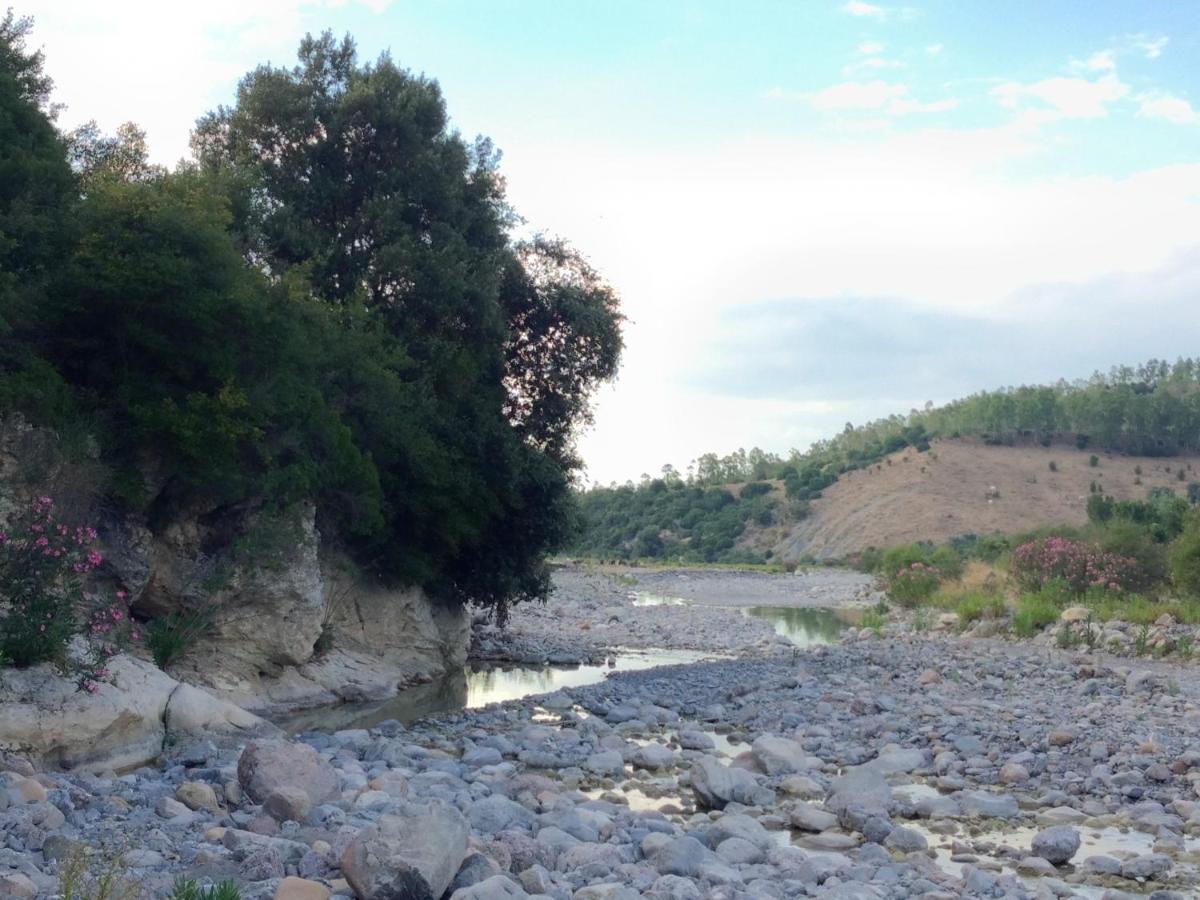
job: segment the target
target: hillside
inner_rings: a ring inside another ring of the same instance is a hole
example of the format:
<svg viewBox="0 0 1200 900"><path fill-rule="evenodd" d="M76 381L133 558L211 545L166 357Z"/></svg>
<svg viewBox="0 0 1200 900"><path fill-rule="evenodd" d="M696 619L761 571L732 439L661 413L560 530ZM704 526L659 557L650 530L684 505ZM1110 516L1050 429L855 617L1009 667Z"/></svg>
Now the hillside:
<svg viewBox="0 0 1200 900"><path fill-rule="evenodd" d="M892 454L875 467L845 473L810 504L810 514L801 522L783 522L770 528L748 528L741 543L782 560L840 558L869 546L882 547L922 540L940 542L968 533L1016 532L1045 525L1086 523L1086 502L1093 483L1118 500L1142 499L1154 487L1169 488L1183 495L1189 482L1200 479L1200 456L1142 457L1097 452L1098 466L1090 466L1091 451L1069 445L995 446L973 439L936 440L924 454L910 448ZM1177 475L1181 467L1186 475L1182 482Z"/></svg>
<svg viewBox="0 0 1200 900"><path fill-rule="evenodd" d="M1045 524L1083 522L1088 492L1097 491L1122 499L1140 499L1154 486L1186 491L1200 456L1200 360L1180 359L1173 363L1155 359L1137 367L1121 366L1086 379L1001 389L847 428L831 438L784 457L755 448L720 456L710 453L697 458L684 475L668 464L657 479L646 474L639 484L596 486L580 494L581 529L572 551L596 558L651 558L687 562L753 562L779 558L838 557L858 549L917 539L936 540L972 533L1019 531ZM1200 500L1200 485L1188 499Z"/></svg>

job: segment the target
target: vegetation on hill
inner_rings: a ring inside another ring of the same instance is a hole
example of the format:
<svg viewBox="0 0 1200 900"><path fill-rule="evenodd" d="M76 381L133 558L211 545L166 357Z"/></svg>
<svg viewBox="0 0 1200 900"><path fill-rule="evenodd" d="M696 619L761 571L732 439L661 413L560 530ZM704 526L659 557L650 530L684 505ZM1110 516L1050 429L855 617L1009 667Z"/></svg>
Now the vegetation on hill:
<svg viewBox="0 0 1200 900"><path fill-rule="evenodd" d="M569 245L547 238L517 241L495 149L484 138L468 143L451 129L438 83L399 68L387 57L361 64L350 39L306 38L294 68L261 66L243 79L234 105L203 116L194 135L195 160L169 171L148 163L143 135L132 125L107 138L91 125L64 136L56 130L41 56L24 48L29 23L10 14L0 22L0 408L97 443L107 476L94 487L103 500L161 522L190 505L316 502L322 535L345 546L364 570L396 582L417 583L452 601L472 599L497 605L546 593L545 556L563 544L570 524L573 428L587 416L591 391L615 373L621 346L621 317L614 292Z"/></svg>
<svg viewBox="0 0 1200 900"><path fill-rule="evenodd" d="M970 436L998 445L1067 442L1079 448L1164 457L1200 449L1200 360L1184 359L1172 364L1153 360L1138 368L1120 367L1083 381L1014 388L977 394L940 407L928 407L856 427L848 426L837 436L785 457L755 449L722 456L707 454L699 457L684 476L668 465L658 479L645 475L639 484L593 488L581 494L583 534L574 547L579 552L606 558L654 558L717 561L744 561L754 556L735 541L756 514L792 521L807 514L807 504L847 472L880 465L886 456L906 448L925 453L933 439ZM749 481L779 482L783 492L765 503L776 503L767 513L739 500L722 486ZM692 533L707 534L719 526L721 542L693 542ZM696 500L702 493L729 492L728 500Z"/></svg>
<svg viewBox="0 0 1200 900"><path fill-rule="evenodd" d="M580 499L584 527L572 550L595 558L668 559L691 562L762 563L761 555L738 547L736 543L748 524L771 525L784 510L796 505L781 498L769 482L750 482L736 492L723 487L708 487L678 479L657 479L641 487L627 486L586 492Z"/></svg>

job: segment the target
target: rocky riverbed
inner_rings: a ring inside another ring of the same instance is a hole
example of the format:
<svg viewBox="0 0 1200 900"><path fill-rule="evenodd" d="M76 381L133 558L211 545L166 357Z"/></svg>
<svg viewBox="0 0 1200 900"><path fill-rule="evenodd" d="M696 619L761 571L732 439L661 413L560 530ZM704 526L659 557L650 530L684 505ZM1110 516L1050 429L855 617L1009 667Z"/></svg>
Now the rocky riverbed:
<svg viewBox="0 0 1200 900"><path fill-rule="evenodd" d="M566 900L962 897L1188 897L1200 895L1200 686L1185 665L1120 661L1034 645L927 635L883 637L849 630L843 643L787 654L740 648L737 658L613 674L602 682L417 721L246 742L223 738L169 747L164 766L115 775L36 773L16 759L2 759L0 896L54 897L65 862L89 847L93 866L111 857L152 896L164 896L179 874L208 881L236 879L245 898L552 898Z"/></svg>
<svg viewBox="0 0 1200 900"><path fill-rule="evenodd" d="M761 655L789 651L792 643L782 639L769 620L744 614L754 608L827 610L860 608L879 601L869 576L845 570L818 569L795 575L771 575L755 572L696 569L663 570L617 567L605 569L569 565L555 572L555 592L550 603L517 606L503 629L485 621L475 623L470 655L475 659L527 663L581 663L602 661L619 648L696 650L712 653Z"/></svg>

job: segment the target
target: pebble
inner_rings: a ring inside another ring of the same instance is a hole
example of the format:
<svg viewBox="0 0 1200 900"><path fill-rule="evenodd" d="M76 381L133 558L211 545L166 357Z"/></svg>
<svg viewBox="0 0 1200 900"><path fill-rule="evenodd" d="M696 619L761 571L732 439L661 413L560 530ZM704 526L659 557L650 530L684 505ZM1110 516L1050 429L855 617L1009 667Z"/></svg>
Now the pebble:
<svg viewBox="0 0 1200 900"><path fill-rule="evenodd" d="M203 754L182 749L161 768L116 775L5 773L0 813L0 896L52 896L57 865L77 843L96 847L116 834L132 848L122 858L154 896L168 896L175 878L235 872L245 900L327 900L351 897L366 877L391 885L400 873L418 875L455 900L537 896L538 900L769 900L812 895L848 900L919 897L1067 898L1084 889L1167 897L1200 895L1194 852L1200 824L1200 696L1186 677L1169 693L1163 673L1111 667L1102 657L942 633L875 637L783 655L761 640L763 623L705 606L632 607L626 586L601 588L560 620L518 609L516 641L547 637L542 653L607 652L612 636L635 636L634 646L667 646L685 618L696 615L697 629L681 643L742 651L737 658L613 674L599 683L399 725L309 734L257 744L248 762L235 738L206 741ZM1098 829L1132 850L1088 851L1088 835ZM797 578L767 588L750 579L753 590L782 592L803 582ZM569 625L592 620L586 639L573 642ZM592 582L573 575L566 604ZM713 634L734 618L751 624ZM734 582L724 575L695 594ZM386 849L387 872L371 870ZM665 591L671 576L648 578ZM821 591L837 581L822 572Z"/></svg>

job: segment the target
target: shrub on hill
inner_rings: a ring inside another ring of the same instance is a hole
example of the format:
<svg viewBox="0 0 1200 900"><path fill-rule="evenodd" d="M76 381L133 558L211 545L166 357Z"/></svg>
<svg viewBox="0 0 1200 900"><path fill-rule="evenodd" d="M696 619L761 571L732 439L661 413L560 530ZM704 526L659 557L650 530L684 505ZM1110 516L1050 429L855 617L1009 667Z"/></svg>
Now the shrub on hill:
<svg viewBox="0 0 1200 900"><path fill-rule="evenodd" d="M1061 537L1049 537L1023 544L1014 551L1010 570L1014 579L1023 590L1037 592L1052 583L1060 584L1071 594L1080 595L1094 588L1122 591L1134 588L1144 579L1138 568L1137 561L1131 558L1101 551L1084 543Z"/></svg>

